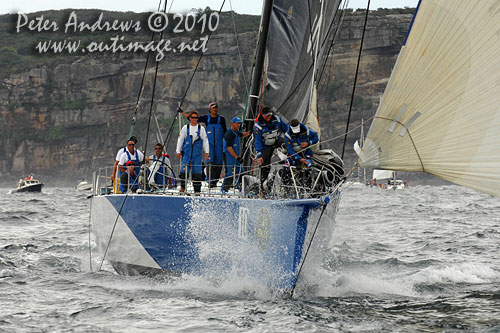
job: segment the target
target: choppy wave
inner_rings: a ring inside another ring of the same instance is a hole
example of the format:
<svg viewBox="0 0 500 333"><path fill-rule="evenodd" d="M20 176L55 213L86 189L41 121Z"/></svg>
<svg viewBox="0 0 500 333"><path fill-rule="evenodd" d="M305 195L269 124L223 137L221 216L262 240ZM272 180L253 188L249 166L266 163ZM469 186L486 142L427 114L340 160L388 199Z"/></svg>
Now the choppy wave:
<svg viewBox="0 0 500 333"><path fill-rule="evenodd" d="M0 196L0 296L2 300L0 331L200 331L434 331L449 330L492 331L500 330L498 303L500 299L500 263L497 258L500 247L500 200L456 186L419 186L403 191L384 192L377 189L345 189L338 213L327 210L301 275L293 298L269 289L265 266L258 258L250 258L253 264L243 267L219 264L231 262L232 256L246 256L244 245L237 252L228 241L231 220L210 215L210 209L198 211L190 231L197 241L206 266L206 275L202 277L186 275L176 278L119 276L105 262L101 271L95 272L102 259L97 252L88 257L88 200L74 189L48 189L40 194L8 194L4 190ZM207 228L219 233L207 233Z"/></svg>

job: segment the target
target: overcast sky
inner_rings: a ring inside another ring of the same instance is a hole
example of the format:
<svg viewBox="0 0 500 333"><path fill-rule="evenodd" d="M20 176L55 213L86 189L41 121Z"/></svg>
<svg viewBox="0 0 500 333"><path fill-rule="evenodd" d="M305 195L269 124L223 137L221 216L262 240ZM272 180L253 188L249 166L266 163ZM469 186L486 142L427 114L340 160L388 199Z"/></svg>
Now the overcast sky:
<svg viewBox="0 0 500 333"><path fill-rule="evenodd" d="M117 11L131 11L138 12L155 11L158 5L158 0L62 0L0 0L0 13L14 13L21 12L26 13L43 10L54 9L77 8L93 8ZM231 9L230 2L234 11L241 13L260 15L261 11L261 1L255 0L227 0L222 11L228 11ZM183 12L192 8L204 8L208 6L214 9L219 9L223 0L174 0L171 12ZM370 9L383 8L416 7L418 0L371 0ZM367 0L349 0L349 8L366 8ZM168 1L167 5L171 6L171 1Z"/></svg>

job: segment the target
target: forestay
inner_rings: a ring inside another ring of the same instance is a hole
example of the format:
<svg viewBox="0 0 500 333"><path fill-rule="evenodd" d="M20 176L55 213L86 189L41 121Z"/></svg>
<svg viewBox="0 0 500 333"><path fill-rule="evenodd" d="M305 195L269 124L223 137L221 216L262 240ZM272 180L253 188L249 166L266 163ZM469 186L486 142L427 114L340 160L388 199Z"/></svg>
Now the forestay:
<svg viewBox="0 0 500 333"><path fill-rule="evenodd" d="M360 154L360 166L367 167L411 171L423 171L471 188L494 195L500 195L500 2L496 0L484 0L480 2L465 0L444 1L440 0L422 0L406 43L403 47Z"/></svg>

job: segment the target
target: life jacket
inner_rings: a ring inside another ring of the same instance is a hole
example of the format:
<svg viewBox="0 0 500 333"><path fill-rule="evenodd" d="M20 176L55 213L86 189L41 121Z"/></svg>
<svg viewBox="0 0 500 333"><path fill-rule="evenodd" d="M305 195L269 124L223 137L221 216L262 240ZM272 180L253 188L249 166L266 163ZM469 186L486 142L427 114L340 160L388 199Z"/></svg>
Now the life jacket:
<svg viewBox="0 0 500 333"><path fill-rule="evenodd" d="M201 159L202 141L200 136L200 132L201 128L199 123L197 126L197 138L193 142L193 138L190 134L190 126L188 123L187 128L187 135L184 141L182 148L183 154L182 163L188 165L186 164L190 164L193 166L199 163L201 168Z"/></svg>
<svg viewBox="0 0 500 333"><path fill-rule="evenodd" d="M135 180L132 175L128 175L127 173L128 178L128 182L127 185L124 185L124 183L120 182L119 188L121 192L122 193L126 193L128 189L135 189L135 190L139 188L138 179L138 178L137 174Z"/></svg>
<svg viewBox="0 0 500 333"><path fill-rule="evenodd" d="M131 161L132 159L134 162L135 166L134 167L134 171L136 175L138 175L140 167L140 161L138 156L137 149L135 149L135 159L133 160L131 154L130 154L128 150L125 150L125 152L127 155L128 161Z"/></svg>
<svg viewBox="0 0 500 333"><path fill-rule="evenodd" d="M222 117L219 115L217 115L217 123L211 123L212 117L208 114L208 122L206 126L206 132L209 142L209 153L213 163L222 164L223 159L222 155L223 149L223 143L224 131L221 122Z"/></svg>
<svg viewBox="0 0 500 333"><path fill-rule="evenodd" d="M270 146L274 145L279 138L280 133L280 129L279 124L281 120L277 115L273 115L270 122L265 122L260 116L256 119L259 121L254 125L262 131L262 137L265 146Z"/></svg>
<svg viewBox="0 0 500 333"><path fill-rule="evenodd" d="M293 147L293 152L297 152L305 150L300 146L301 142L305 142L310 140L309 139L310 132L309 128L300 124L300 132L301 133L295 134L289 129L285 135L285 137L289 139L292 143Z"/></svg>
<svg viewBox="0 0 500 333"><path fill-rule="evenodd" d="M155 163L159 164L159 166L154 176L155 183L159 185L163 185L168 184L168 168L166 165L165 158L166 160L166 155L162 155L162 156L159 160L156 155L154 153L152 161L152 165L156 164ZM158 160L161 162L156 162Z"/></svg>

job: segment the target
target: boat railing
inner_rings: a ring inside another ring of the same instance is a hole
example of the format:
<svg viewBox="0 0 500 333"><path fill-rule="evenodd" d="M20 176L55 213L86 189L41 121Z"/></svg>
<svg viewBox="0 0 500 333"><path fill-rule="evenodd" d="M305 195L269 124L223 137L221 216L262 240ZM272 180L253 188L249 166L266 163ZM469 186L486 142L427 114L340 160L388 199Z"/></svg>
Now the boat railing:
<svg viewBox="0 0 500 333"><path fill-rule="evenodd" d="M275 163L268 166L233 166L229 173L225 165L204 164L200 166L187 166L181 170L181 164L159 170L153 175L147 166L134 166L135 179L127 173L126 184L121 183L120 176L123 172L117 171L113 183L110 179L113 171L112 166L100 168L93 175L93 195L105 195L129 193L146 193L153 194L213 196L259 198L263 196L279 199L302 198L309 198L320 197L331 192L340 178L333 170L327 170L323 167L317 168L294 166ZM261 184L260 179L266 167L270 169L270 176ZM189 170L197 172L202 169L201 175L191 172ZM219 174L218 168L222 169ZM184 185L182 190L180 184Z"/></svg>

